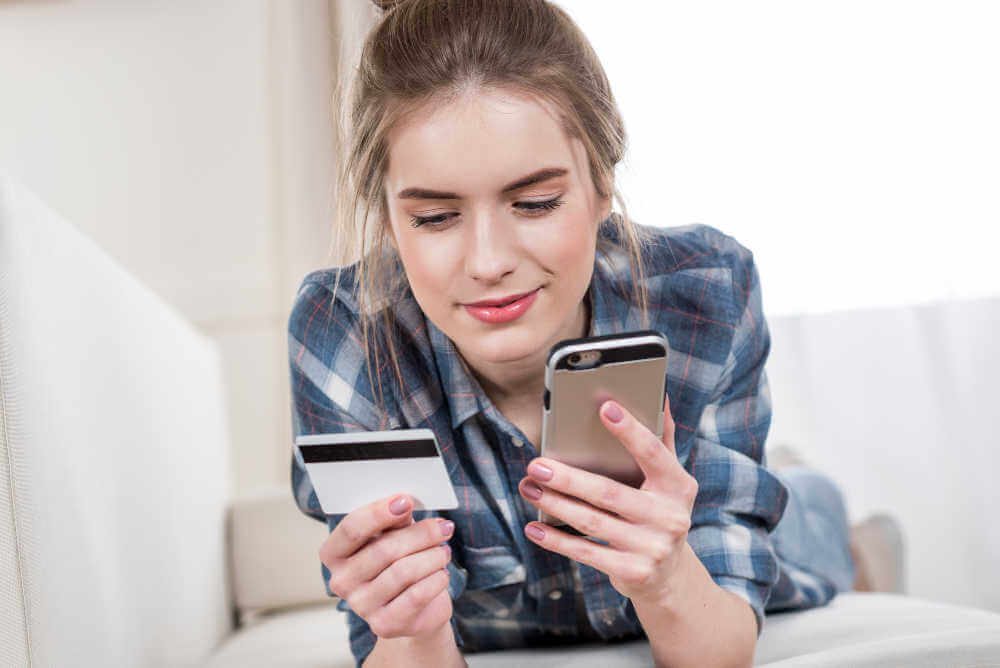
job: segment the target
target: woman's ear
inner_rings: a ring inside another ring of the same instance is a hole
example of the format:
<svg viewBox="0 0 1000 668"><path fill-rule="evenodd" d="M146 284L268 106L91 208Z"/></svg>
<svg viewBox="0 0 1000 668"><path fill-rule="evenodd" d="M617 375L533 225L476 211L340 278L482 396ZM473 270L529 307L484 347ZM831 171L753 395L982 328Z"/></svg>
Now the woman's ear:
<svg viewBox="0 0 1000 668"><path fill-rule="evenodd" d="M606 220L611 214L613 199L612 195L614 191L614 183L613 181L607 185L605 192L607 193L604 197L599 199L600 213L600 221Z"/></svg>

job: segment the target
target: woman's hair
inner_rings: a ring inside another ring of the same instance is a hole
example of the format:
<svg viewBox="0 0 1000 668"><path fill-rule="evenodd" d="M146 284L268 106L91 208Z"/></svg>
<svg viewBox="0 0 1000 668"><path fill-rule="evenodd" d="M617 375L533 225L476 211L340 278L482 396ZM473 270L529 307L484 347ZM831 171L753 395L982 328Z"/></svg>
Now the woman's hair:
<svg viewBox="0 0 1000 668"><path fill-rule="evenodd" d="M372 364L392 363L399 386L403 385L397 361L391 304L406 286L405 276L389 237L389 217L385 178L389 154L387 135L399 120L431 100L446 102L476 88L502 88L541 99L555 106L567 137L580 139L588 157L591 177L599 196L616 198L623 214L610 216L604 223L617 227L617 238L628 255L633 288L630 298L640 307L644 326L648 319L642 257L645 238L628 218L623 198L614 186L614 171L624 154L626 143L625 128L604 70L584 34L561 8L544 0L372 0L384 13L365 39L358 68L348 95L337 93L338 127L342 157L338 175L338 207L332 240L344 263L356 260L354 292L358 300L370 380L382 405L382 383L372 378ZM385 334L376 345L374 327L381 317ZM607 249L599 235L598 254Z"/></svg>

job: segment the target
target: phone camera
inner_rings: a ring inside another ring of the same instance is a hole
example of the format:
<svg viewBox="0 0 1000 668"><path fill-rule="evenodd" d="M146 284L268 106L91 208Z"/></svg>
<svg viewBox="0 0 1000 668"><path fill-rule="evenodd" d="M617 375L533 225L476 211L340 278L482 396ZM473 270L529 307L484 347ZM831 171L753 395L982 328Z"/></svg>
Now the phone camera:
<svg viewBox="0 0 1000 668"><path fill-rule="evenodd" d="M582 353L573 353L569 355L567 359L570 367L578 369L584 369L593 367L598 365L601 357L600 352L596 351L586 351Z"/></svg>

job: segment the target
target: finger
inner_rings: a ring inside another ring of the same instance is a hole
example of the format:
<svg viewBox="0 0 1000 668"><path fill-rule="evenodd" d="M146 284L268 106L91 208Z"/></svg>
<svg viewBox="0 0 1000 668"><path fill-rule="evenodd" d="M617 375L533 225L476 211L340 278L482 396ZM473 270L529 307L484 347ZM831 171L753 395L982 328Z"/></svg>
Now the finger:
<svg viewBox="0 0 1000 668"><path fill-rule="evenodd" d="M656 549L659 542L667 540L665 536L654 534L642 527L615 516L546 487L536 485L528 479L522 479L519 490L531 504L549 514L562 520L586 536L607 541L614 547L630 553L642 553ZM533 497L532 486L536 486L536 492L541 492L537 499Z"/></svg>
<svg viewBox="0 0 1000 668"><path fill-rule="evenodd" d="M536 544L546 549L590 566L615 578L624 577L628 579L635 577L633 564L636 556L610 546L605 546L585 538L574 536L542 523L532 522L525 526L525 535Z"/></svg>
<svg viewBox="0 0 1000 668"><path fill-rule="evenodd" d="M347 581L362 583L372 581L381 573L399 560L407 556L437 545L451 537L454 527L453 523L442 518L431 517L405 528L390 532L367 545L341 565L339 574Z"/></svg>
<svg viewBox="0 0 1000 668"><path fill-rule="evenodd" d="M382 572L372 581L363 585L354 591L348 601L352 609L364 619L372 612L384 606L410 586L439 570L445 568L451 559L451 548L445 544L425 549L398 560Z"/></svg>
<svg viewBox="0 0 1000 668"><path fill-rule="evenodd" d="M448 572L442 570L438 570L410 586L385 606L373 615L372 629L379 637L390 637L401 634L418 616L435 599L447 589L450 580ZM385 627L382 634L375 630L381 626Z"/></svg>
<svg viewBox="0 0 1000 668"><path fill-rule="evenodd" d="M606 428L616 436L633 457L649 481L657 481L668 480L684 472L677 459L675 452L618 403L608 399L600 408L600 417Z"/></svg>
<svg viewBox="0 0 1000 668"><path fill-rule="evenodd" d="M662 441L676 458L675 431L676 427L672 417L669 400L669 396L665 396L663 412L662 437Z"/></svg>
<svg viewBox="0 0 1000 668"><path fill-rule="evenodd" d="M414 507L412 501L407 495L397 495L376 501L353 511L341 520L321 549L320 554L321 561L329 567L334 560L345 558L353 554L370 540L379 534L397 525L406 525Z"/></svg>
<svg viewBox="0 0 1000 668"><path fill-rule="evenodd" d="M629 520L640 522L648 516L650 500L647 492L629 486L607 477L568 465L553 459L539 457L532 460L527 468L527 472L532 479L543 484L545 488L553 489L566 495L580 499L595 507L604 509Z"/></svg>
<svg viewBox="0 0 1000 668"><path fill-rule="evenodd" d="M447 589L448 583L446 578L445 586L413 619L410 625L414 636L419 636L438 628L449 621L452 615L452 599Z"/></svg>

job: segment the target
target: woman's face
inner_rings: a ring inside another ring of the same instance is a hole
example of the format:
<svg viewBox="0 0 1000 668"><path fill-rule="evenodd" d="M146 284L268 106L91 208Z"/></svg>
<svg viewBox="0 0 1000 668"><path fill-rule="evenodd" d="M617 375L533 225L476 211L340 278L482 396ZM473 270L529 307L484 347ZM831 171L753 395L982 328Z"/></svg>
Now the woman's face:
<svg viewBox="0 0 1000 668"><path fill-rule="evenodd" d="M496 89L469 93L444 106L426 105L398 124L389 135L389 164L386 187L391 233L415 297L426 316L452 340L468 362L479 369L500 363L543 359L551 345L562 338L583 336L586 324L582 301L592 276L598 223L609 215L609 199L599 197L592 182L583 144L564 135L553 109L535 99Z"/></svg>

